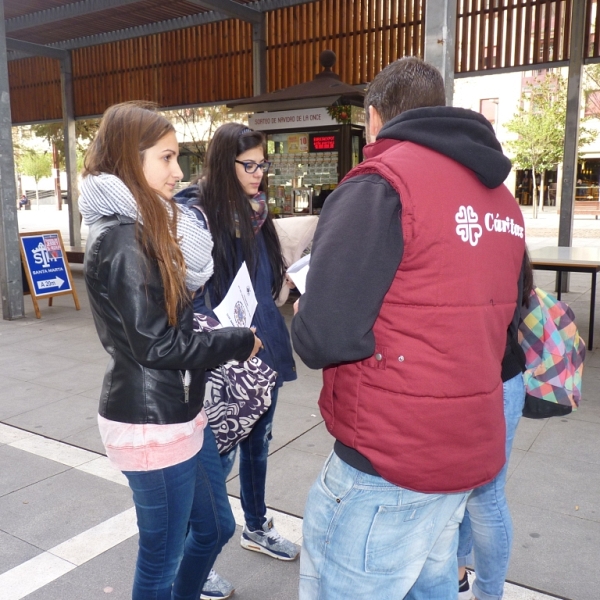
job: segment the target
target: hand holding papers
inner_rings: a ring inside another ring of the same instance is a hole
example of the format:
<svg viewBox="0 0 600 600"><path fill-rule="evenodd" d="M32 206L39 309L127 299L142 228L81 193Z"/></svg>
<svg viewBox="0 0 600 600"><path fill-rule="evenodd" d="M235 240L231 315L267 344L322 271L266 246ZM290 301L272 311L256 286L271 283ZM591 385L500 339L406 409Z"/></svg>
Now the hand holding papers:
<svg viewBox="0 0 600 600"><path fill-rule="evenodd" d="M300 293L300 294L304 294L306 287L306 280L309 268L310 254L308 254L293 264L287 269L287 273Z"/></svg>
<svg viewBox="0 0 600 600"><path fill-rule="evenodd" d="M250 327L257 303L246 262L244 262L235 277L226 295L218 306L214 308L214 312L223 326L243 327Z"/></svg>

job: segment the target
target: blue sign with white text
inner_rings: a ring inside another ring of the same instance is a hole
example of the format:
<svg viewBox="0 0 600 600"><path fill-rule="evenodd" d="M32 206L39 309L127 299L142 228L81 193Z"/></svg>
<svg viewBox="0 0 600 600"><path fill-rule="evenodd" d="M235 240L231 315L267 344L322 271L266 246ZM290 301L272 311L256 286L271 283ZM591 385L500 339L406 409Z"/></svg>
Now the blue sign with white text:
<svg viewBox="0 0 600 600"><path fill-rule="evenodd" d="M21 240L26 260L26 264L35 289L30 292L36 296L50 296L54 294L72 291L71 284L66 265L60 238L58 233L44 233L42 234L21 234Z"/></svg>

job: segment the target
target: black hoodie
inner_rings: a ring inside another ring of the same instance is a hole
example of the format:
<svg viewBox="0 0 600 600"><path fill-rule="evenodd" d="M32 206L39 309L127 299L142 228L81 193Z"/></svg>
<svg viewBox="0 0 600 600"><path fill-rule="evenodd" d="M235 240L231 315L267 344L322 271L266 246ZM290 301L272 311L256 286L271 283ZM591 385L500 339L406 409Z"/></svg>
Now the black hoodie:
<svg viewBox="0 0 600 600"><path fill-rule="evenodd" d="M481 114L466 109L450 107L430 107L410 110L405 112L386 123L378 134L377 139L390 139L408 141L427 147L454 160L473 171L481 182L490 189L495 188L502 184L511 171L511 162L503 153L492 126Z"/></svg>
<svg viewBox="0 0 600 600"><path fill-rule="evenodd" d="M337 188L326 200L315 236L308 280L309 293L300 298L300 311L291 324L294 349L308 366L315 369L342 362L362 360L373 354L375 346L372 328L402 258L403 241L400 223L401 199L389 183L376 174L352 177ZM450 107L426 107L407 111L386 123L376 138L410 141L446 155L472 170L481 182L490 189L502 184L511 169L510 160L504 156L491 124L480 114L466 109ZM508 343L503 368L503 380L508 380L523 370L524 360L516 355L519 345ZM511 328L511 337L516 338L518 318Z"/></svg>

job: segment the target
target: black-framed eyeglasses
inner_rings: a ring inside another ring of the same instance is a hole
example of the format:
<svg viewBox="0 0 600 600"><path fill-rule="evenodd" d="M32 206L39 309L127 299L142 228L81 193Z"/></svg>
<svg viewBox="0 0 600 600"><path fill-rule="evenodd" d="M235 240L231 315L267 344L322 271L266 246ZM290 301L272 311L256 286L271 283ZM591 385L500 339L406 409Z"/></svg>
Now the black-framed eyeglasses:
<svg viewBox="0 0 600 600"><path fill-rule="evenodd" d="M246 173L253 174L259 169L264 173L268 172L271 165L271 161L264 161L260 163L253 161L240 161L236 159L235 163L243 165Z"/></svg>

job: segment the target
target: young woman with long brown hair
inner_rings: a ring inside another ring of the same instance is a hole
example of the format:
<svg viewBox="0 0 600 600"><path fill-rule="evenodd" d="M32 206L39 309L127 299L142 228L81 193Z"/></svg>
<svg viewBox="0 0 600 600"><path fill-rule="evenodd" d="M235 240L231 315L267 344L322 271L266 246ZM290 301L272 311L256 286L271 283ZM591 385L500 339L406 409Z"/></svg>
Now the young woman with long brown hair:
<svg viewBox="0 0 600 600"><path fill-rule="evenodd" d="M271 521L267 521L265 493L268 453L278 390L284 383L297 378L289 334L284 320L275 303L285 281L285 267L277 233L268 213L264 191L264 177L270 165L265 159L266 143L264 135L241 124L229 123L218 128L208 147L202 178L199 183L178 194L177 199L199 209L194 211L204 223L205 216L213 238L214 275L194 298L194 311L213 316L211 309L221 302L243 261L247 263L258 303L252 323L264 345L258 356L278 374L270 408L259 420L248 437L240 445L240 493L245 522L241 543L243 547L282 560L295 560L300 548L278 534ZM233 592L233 586L212 571L201 599L226 598ZM225 473L230 472L235 456L235 450L222 457Z"/></svg>
<svg viewBox="0 0 600 600"><path fill-rule="evenodd" d="M177 163L178 145L173 126L149 104L127 103L111 106L104 115L97 135L86 154L79 209L90 227L83 270L98 336L110 356L101 394L98 419L101 436L109 458L126 476L133 493L140 535L138 556L132 596L134 600L197 600L214 560L235 529L215 440L202 409L205 370L229 360L246 360L257 352L261 343L250 328L226 328L210 333L193 333L191 293L212 275L211 238L188 209L176 205L172 198L177 181L183 176Z"/></svg>

